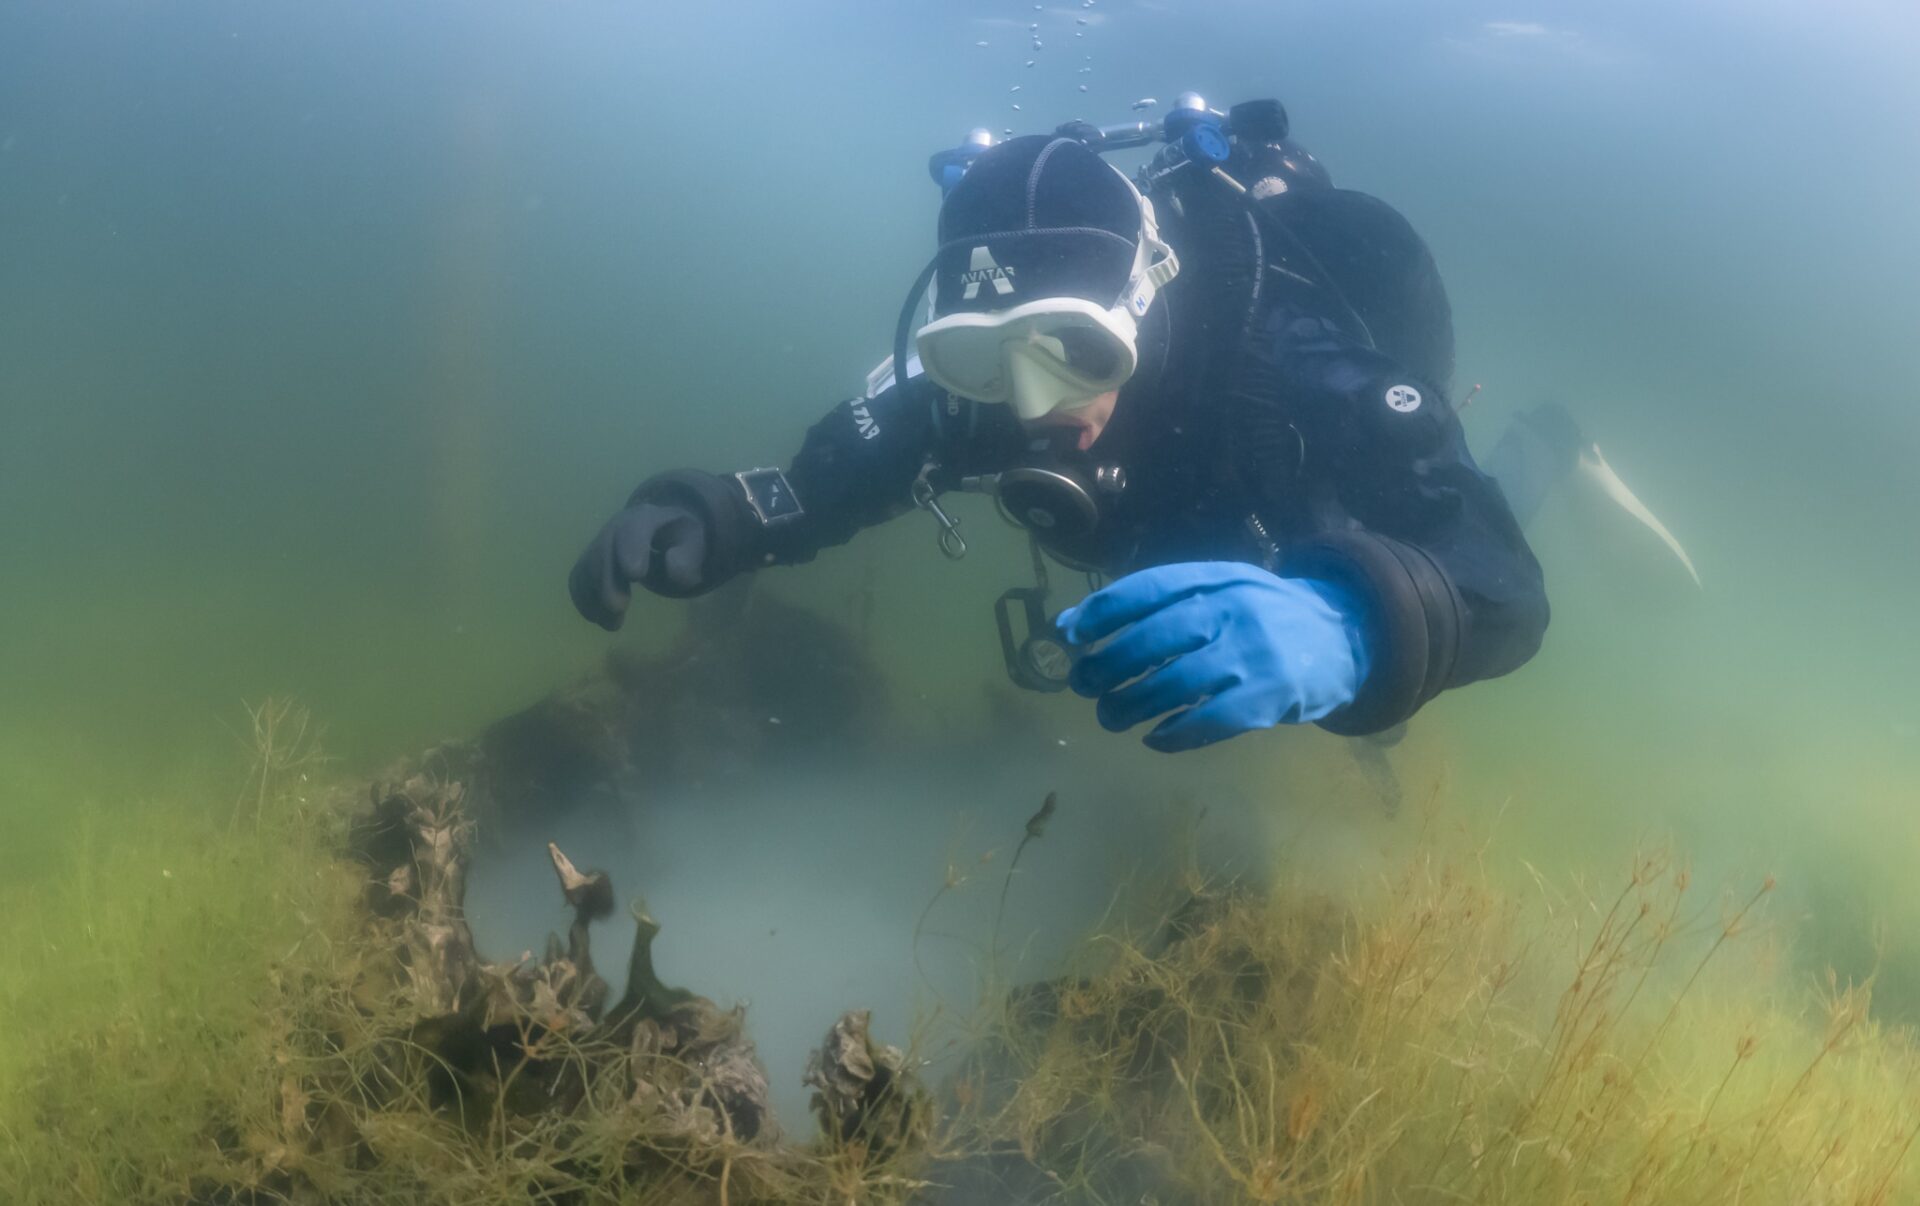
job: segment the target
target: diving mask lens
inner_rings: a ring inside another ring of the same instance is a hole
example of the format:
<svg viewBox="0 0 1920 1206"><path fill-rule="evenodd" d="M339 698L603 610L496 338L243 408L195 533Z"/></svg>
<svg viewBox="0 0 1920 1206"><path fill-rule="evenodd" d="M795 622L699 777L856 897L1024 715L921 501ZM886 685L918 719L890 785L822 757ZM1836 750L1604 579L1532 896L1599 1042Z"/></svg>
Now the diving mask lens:
<svg viewBox="0 0 1920 1206"><path fill-rule="evenodd" d="M1122 385L1135 368L1132 322L1124 313L1106 310L1080 299L1056 297L999 312L970 312L947 316L922 327L915 342L929 378L953 393L980 402L1011 403L1021 418L1035 418L1063 406L1070 406Z"/></svg>
<svg viewBox="0 0 1920 1206"><path fill-rule="evenodd" d="M1055 333L1054 338L1060 346L1062 357L1069 369L1086 380L1097 381L1113 379L1118 375L1123 356L1121 349L1117 348L1110 334L1104 331L1097 332L1077 327L1068 327Z"/></svg>

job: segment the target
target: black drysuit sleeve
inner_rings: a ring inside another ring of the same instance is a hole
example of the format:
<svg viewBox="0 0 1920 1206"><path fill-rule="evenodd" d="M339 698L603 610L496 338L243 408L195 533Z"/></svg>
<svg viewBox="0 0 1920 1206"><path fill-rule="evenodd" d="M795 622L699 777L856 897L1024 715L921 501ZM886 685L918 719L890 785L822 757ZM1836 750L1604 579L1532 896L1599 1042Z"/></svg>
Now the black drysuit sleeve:
<svg viewBox="0 0 1920 1206"><path fill-rule="evenodd" d="M1345 582L1364 596L1375 641L1369 676L1355 702L1322 723L1338 733L1367 733L1396 725L1441 690L1510 672L1528 660L1541 644L1549 614L1541 571L1497 484L1472 461L1457 414L1440 389L1407 373L1389 357L1355 342L1327 320L1297 313L1276 315L1272 328L1274 365L1300 416L1315 497L1314 530L1286 553L1281 570L1290 576L1329 576Z"/></svg>
<svg viewBox="0 0 1920 1206"><path fill-rule="evenodd" d="M710 590L740 572L773 564L794 564L810 560L823 548L845 543L859 531L912 509L911 485L925 462L931 434L930 388L918 377L901 386L891 385L870 399L863 396L841 403L810 428L785 474L804 513L791 521L763 527L747 503L745 493L731 476L686 469L656 475L637 487L630 501L669 503L693 508L706 520L709 550L700 590Z"/></svg>

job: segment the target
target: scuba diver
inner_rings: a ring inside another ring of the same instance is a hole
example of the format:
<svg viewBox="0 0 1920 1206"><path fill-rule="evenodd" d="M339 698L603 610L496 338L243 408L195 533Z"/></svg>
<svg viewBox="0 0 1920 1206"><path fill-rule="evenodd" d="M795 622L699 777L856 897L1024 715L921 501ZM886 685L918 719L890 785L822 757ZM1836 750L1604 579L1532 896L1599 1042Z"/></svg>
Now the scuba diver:
<svg viewBox="0 0 1920 1206"><path fill-rule="evenodd" d="M1511 672L1534 655L1549 619L1540 569L1500 488L1471 458L1449 396L1454 340L1448 299L1426 245L1394 209L1367 194L1335 187L1324 167L1292 139L1279 101L1250 101L1222 114L1188 93L1164 119L1101 127L1082 122L997 143L983 130L929 164L944 190L935 255L904 302L890 358L869 376L867 389L813 425L790 466L717 473L681 468L646 479L583 552L569 578L580 614L610 631L620 627L634 584L666 597L694 597L750 569L803 562L868 527L919 508L938 520L941 551L958 558L966 543L939 499L948 490L982 491L1031 535L1038 585L1003 594L997 616L1009 672L1021 685L1096 698L1099 723L1115 733L1154 720L1144 743L1163 752L1191 749L1272 725L1311 723L1343 736L1391 733L1439 691ZM1049 620L1043 555L1108 581ZM1104 152L1163 143L1135 179L1106 162Z"/></svg>

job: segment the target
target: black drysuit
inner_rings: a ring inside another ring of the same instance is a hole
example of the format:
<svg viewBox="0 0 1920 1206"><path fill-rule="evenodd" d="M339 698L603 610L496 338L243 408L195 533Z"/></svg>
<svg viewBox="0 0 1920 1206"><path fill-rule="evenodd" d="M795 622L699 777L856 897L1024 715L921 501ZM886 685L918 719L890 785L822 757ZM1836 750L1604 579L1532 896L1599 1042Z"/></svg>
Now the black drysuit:
<svg viewBox="0 0 1920 1206"><path fill-rule="evenodd" d="M1394 726L1442 689L1510 672L1536 652L1549 617L1540 571L1496 483L1475 466L1446 393L1452 358L1451 321L1438 275L1424 245L1396 211L1363 193L1325 188L1269 198L1264 219L1243 202L1187 200L1165 232L1182 259L1182 272L1157 299L1142 328L1141 367L1120 393L1113 419L1084 461L1123 470L1125 489L1106 498L1096 543L1072 551L1074 559L1115 577L1154 565L1221 558L1264 564L1281 575L1335 579L1362 597L1372 665L1355 701L1320 723L1337 733L1367 733ZM931 459L945 480L1004 469L1032 446L1003 406L977 406L948 419L946 394L922 377L840 404L811 429L786 473L805 515L788 523L762 528L734 479L689 470L660 475L639 487L635 499L694 506L708 521L707 589L740 569L800 561L912 508L911 485Z"/></svg>

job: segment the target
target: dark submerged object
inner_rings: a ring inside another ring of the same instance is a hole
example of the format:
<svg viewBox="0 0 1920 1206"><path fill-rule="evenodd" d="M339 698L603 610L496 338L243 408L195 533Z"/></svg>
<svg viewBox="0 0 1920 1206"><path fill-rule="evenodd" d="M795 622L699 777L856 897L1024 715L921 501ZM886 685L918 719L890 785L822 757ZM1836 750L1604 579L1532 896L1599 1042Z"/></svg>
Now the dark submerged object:
<svg viewBox="0 0 1920 1206"><path fill-rule="evenodd" d="M614 649L595 672L490 725L473 739L445 743L410 761L394 779L422 769L469 784L476 817L491 822L541 818L585 806L619 806L650 790L692 785L834 752L838 756L873 739L887 717L886 680L859 637L847 627L753 588L753 578L743 578L689 605L686 625L673 644L657 655Z"/></svg>

